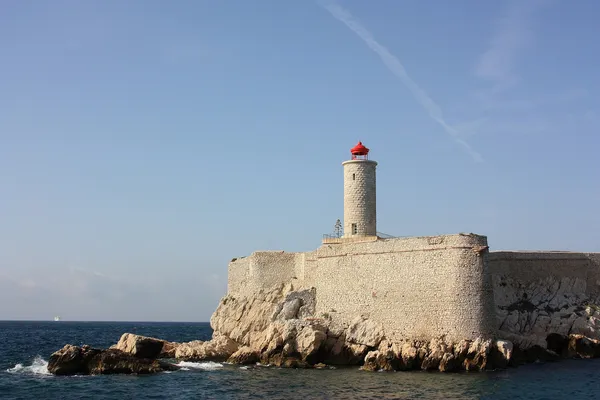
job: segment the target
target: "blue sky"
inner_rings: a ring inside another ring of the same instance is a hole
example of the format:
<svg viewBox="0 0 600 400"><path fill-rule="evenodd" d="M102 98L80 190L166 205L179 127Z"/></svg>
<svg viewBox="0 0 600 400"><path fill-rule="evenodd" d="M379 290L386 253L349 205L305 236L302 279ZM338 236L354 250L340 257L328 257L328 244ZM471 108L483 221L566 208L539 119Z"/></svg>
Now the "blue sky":
<svg viewBox="0 0 600 400"><path fill-rule="evenodd" d="M349 149L361 139L371 150L371 158L378 161L378 231L401 236L470 232L488 235L491 249L549 249L600 251L598 160L600 114L597 40L600 3L594 0L506 1L453 0L307 1L63 1L7 0L0 7L0 319L48 319L57 314L72 320L207 320L225 291L228 260L262 249L305 251L314 249L342 216L342 162L349 157Z"/></svg>

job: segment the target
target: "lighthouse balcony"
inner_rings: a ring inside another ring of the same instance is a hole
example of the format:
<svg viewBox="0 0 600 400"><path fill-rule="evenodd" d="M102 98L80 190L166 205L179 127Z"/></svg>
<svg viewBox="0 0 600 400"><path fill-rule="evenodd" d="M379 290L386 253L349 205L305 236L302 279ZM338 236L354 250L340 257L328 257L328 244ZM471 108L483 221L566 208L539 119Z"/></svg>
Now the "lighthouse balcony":
<svg viewBox="0 0 600 400"><path fill-rule="evenodd" d="M376 235L361 235L341 236L330 234L323 234L322 244L340 244L345 243L368 242L372 242L376 241L380 239L380 237Z"/></svg>

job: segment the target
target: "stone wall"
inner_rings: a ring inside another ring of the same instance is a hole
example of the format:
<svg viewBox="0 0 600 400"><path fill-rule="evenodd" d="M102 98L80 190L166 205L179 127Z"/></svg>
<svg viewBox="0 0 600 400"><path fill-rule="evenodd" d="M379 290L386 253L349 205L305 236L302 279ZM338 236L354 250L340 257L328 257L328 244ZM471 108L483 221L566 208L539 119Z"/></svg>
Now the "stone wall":
<svg viewBox="0 0 600 400"><path fill-rule="evenodd" d="M497 325L501 335L509 334L519 336L530 343L544 346L546 337L551 333L566 335L572 333L581 333L593 338L600 338L600 313L597 306L600 295L600 253L550 252L491 252L488 257L495 297Z"/></svg>
<svg viewBox="0 0 600 400"><path fill-rule="evenodd" d="M241 295L254 292L255 290L249 278L250 272L250 263L252 255L249 257L234 258L229 264L228 269L228 286L227 290L228 294L232 294Z"/></svg>
<svg viewBox="0 0 600 400"><path fill-rule="evenodd" d="M504 337L526 346L538 344L545 347L545 339L551 333L567 334L578 333L600 340L600 253L542 252L487 252L487 238L482 235L458 235L388 239L371 242L351 242L323 245L313 252L293 253L278 251L261 251L231 262L229 266L228 293L235 296L250 296L260 290L269 290L280 284L294 283L294 287L315 287L317 312L327 314L333 319L346 324L361 314L381 325L389 339L425 339L445 335L452 340L470 339L479 335Z"/></svg>
<svg viewBox="0 0 600 400"><path fill-rule="evenodd" d="M445 236L390 239L367 243L353 243L322 246L306 260L317 259L312 263L307 263L305 285L317 287L317 311L325 312L342 321L348 321L361 314L376 322L381 323L388 338L398 340L407 338L424 339L445 335L452 340L470 339L482 335L493 335L494 325L493 312L494 308L491 281L484 258L487 241L486 237L474 235L449 235Z"/></svg>
<svg viewBox="0 0 600 400"><path fill-rule="evenodd" d="M347 323L357 316L364 315L381 324L390 339L427 339L445 334L452 340L474 338L479 335L493 335L495 319L491 280L485 260L487 240L483 235L449 235L445 236L387 239L374 242L324 245L315 251L306 253L256 252L246 259L237 260L229 265L229 295L244 295L294 280L298 286L316 287L317 311L328 314L333 318ZM236 281L240 279L245 279L244 284Z"/></svg>
<svg viewBox="0 0 600 400"><path fill-rule="evenodd" d="M298 253L279 251L257 251L246 257L234 260L229 264L228 271L228 293L243 296L250 295L257 292L262 289L267 290L271 289L279 284L291 282L293 279L297 279L296 275L302 273L302 264L304 257L303 253Z"/></svg>

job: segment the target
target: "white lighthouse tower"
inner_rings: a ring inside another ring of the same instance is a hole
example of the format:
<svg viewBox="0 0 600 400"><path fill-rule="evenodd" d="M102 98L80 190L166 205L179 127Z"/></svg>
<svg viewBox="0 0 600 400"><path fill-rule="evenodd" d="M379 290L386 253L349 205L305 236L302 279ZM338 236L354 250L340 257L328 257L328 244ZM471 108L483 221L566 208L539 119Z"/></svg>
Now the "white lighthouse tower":
<svg viewBox="0 0 600 400"><path fill-rule="evenodd" d="M344 176L344 238L372 236L377 237L376 210L376 170L377 162L368 159L369 150L360 141L356 146L351 149L351 159L342 163Z"/></svg>

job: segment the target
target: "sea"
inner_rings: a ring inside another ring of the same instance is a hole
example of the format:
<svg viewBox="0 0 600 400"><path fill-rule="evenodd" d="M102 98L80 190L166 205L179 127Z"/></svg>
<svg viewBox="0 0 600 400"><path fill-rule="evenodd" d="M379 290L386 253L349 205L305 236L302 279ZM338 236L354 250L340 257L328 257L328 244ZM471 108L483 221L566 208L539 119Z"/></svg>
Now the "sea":
<svg viewBox="0 0 600 400"><path fill-rule="evenodd" d="M242 366L211 362L178 362L183 368L179 371L140 376L130 375L80 376L56 377L47 372L47 360L52 353L67 344L84 345L105 348L117 342L122 333L129 332L178 342L210 339L212 331L208 323L126 322L68 322L0 321L0 399L211 399L508 399L600 399L600 360L568 360L550 363L538 363L499 371L450 373L416 371L406 372L361 372L358 367L342 367L319 370L289 369L261 366Z"/></svg>

